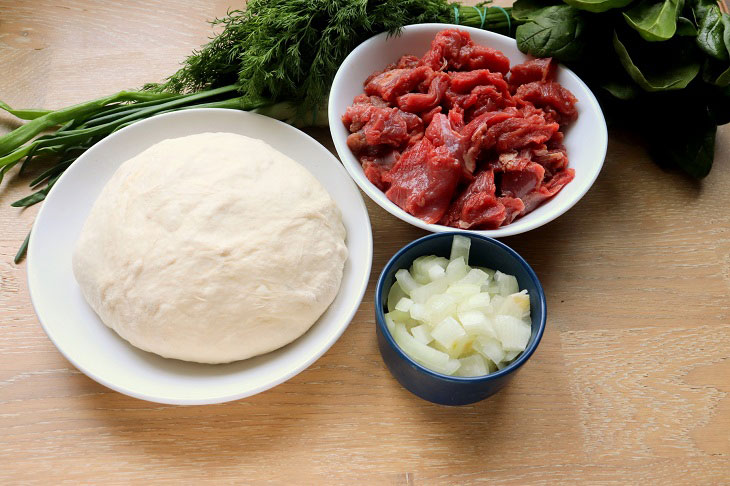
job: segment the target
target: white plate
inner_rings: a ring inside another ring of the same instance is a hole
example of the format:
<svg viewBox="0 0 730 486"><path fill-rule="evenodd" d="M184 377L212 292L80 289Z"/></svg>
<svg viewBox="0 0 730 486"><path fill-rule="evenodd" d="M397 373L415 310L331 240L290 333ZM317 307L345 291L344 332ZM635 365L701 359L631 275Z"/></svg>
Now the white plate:
<svg viewBox="0 0 730 486"><path fill-rule="evenodd" d="M285 381L306 368L329 349L345 330L360 304L369 279L372 259L372 235L367 211L359 191L337 159L325 148L306 134L286 124L264 116L232 110L214 109L195 109L157 116L130 126L104 139L83 154L61 177L50 192L36 219L29 244L27 270L31 299L44 330L63 355L85 374L112 389L144 400L173 404L203 404L224 402L253 395ZM347 245L349 252L339 293L329 308L307 333L286 347L259 357L224 365L205 365L163 358L133 347L103 324L84 299L72 273L71 253L87 215L103 187L120 164L154 144L165 139L215 131L236 133L262 139L307 168L324 186L339 206L347 232Z"/></svg>
<svg viewBox="0 0 730 486"><path fill-rule="evenodd" d="M348 148L346 142L349 132L340 119L355 96L363 92L363 82L371 74L398 60L404 54L422 56L429 48L432 40L440 30L455 28L467 31L474 42L500 50L509 58L511 66L526 61L529 57L518 50L514 39L488 31L463 26L439 24L406 25L400 36L388 38L386 34L379 34L365 41L349 54L338 70L330 92L328 111L330 129L337 152L345 167L362 190L379 205L394 216L413 225L432 232L454 231L451 227L427 223L407 213L386 197L384 193L366 178L359 162ZM578 118L565 132L564 142L569 158L569 166L576 170L575 178L551 199L530 213L503 227L493 230L471 231L475 233L493 237L504 237L525 232L546 224L564 213L579 201L591 187L602 168L607 148L607 128L601 109L594 95L578 76L565 67L559 66L556 80L574 94L577 99Z"/></svg>

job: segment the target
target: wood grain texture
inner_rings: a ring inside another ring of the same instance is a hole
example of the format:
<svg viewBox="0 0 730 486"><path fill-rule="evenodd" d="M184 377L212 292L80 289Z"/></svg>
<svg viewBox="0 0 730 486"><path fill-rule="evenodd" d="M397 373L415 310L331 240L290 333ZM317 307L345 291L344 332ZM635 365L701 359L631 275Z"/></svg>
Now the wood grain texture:
<svg viewBox="0 0 730 486"><path fill-rule="evenodd" d="M36 209L18 210L8 204L24 194L33 175L8 177L0 188L0 480L3 484L112 483L382 484L548 484L575 481L598 484L730 484L730 172L730 129L723 127L717 142L716 165L708 179L697 183L653 164L632 134L612 132L605 167L592 189L576 207L553 223L527 234L504 239L531 262L546 288L549 310L548 328L537 352L506 390L483 403L457 408L435 406L410 395L391 378L378 355L374 334L373 287L379 271L395 250L425 233L398 221L367 200L376 242L371 283L355 319L340 340L310 368L280 386L248 399L216 406L180 407L150 404L112 392L75 370L49 342L37 321L28 296L24 263L16 267L11 260L32 222ZM226 13L228 2L0 0L0 99L16 107L59 107L164 77L211 33L204 20ZM11 116L0 118L3 133L18 124ZM332 150L326 130L312 133Z"/></svg>

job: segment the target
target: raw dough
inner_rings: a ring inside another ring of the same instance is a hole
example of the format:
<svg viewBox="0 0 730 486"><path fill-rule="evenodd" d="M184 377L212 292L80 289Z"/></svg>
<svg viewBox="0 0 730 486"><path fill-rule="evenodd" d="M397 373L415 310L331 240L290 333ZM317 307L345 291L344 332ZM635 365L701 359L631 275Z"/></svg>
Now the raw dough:
<svg viewBox="0 0 730 486"><path fill-rule="evenodd" d="M205 363L223 363L248 358L280 348L305 333L334 300L339 288L347 255L344 230L339 209L324 188L305 168L260 140L229 133L206 133L162 141L121 165L98 197L84 226L73 255L73 272L85 298L106 325L137 347L166 357Z"/></svg>

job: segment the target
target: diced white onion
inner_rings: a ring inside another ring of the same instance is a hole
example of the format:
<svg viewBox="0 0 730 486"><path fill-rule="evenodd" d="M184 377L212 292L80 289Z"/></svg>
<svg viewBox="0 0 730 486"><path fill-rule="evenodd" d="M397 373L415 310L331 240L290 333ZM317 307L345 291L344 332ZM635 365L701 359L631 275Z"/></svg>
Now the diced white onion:
<svg viewBox="0 0 730 486"><path fill-rule="evenodd" d="M453 261L459 258L462 258L464 262L468 262L469 258L469 254L471 242L470 238L458 235L455 235L452 240L452 245L450 255L450 260Z"/></svg>
<svg viewBox="0 0 730 486"><path fill-rule="evenodd" d="M475 341L474 348L481 354L489 359L496 364L500 363L504 358L505 355L503 350L499 341L493 338L485 337L480 337Z"/></svg>
<svg viewBox="0 0 730 486"><path fill-rule="evenodd" d="M411 333L416 340L424 344L428 344L434 340L431 334L431 330L430 326L426 324L421 324L410 329Z"/></svg>
<svg viewBox="0 0 730 486"><path fill-rule="evenodd" d="M531 334L531 326L527 324L520 319L507 315L498 315L495 320L495 330L504 350L507 351L521 351L525 349Z"/></svg>
<svg viewBox="0 0 730 486"><path fill-rule="evenodd" d="M397 281L394 282L389 291L387 301L387 305L388 311L394 310L396 305L400 300L402 298L407 296L400 286L400 285Z"/></svg>
<svg viewBox="0 0 730 486"><path fill-rule="evenodd" d="M396 305L395 310L401 311L404 312L409 312L411 306L415 303L410 299L406 297L405 297L400 299L398 303Z"/></svg>
<svg viewBox="0 0 730 486"><path fill-rule="evenodd" d="M435 295L444 293L448 288L448 282L444 279L440 279L429 283L413 290L410 295L413 301L417 303L424 303L431 297Z"/></svg>
<svg viewBox="0 0 730 486"><path fill-rule="evenodd" d="M444 268L439 265L432 265L428 270L428 277L429 277L431 281L437 280L444 277L445 276L445 272Z"/></svg>
<svg viewBox="0 0 730 486"><path fill-rule="evenodd" d="M485 336L493 338L497 337L492 320L479 310L472 310L458 313L458 318L467 334L474 336Z"/></svg>
<svg viewBox="0 0 730 486"><path fill-rule="evenodd" d="M449 284L453 283L463 278L468 274L469 268L462 257L458 257L457 259L451 261L448 265L446 269L446 278Z"/></svg>
<svg viewBox="0 0 730 486"><path fill-rule="evenodd" d="M430 323L436 325L444 319L450 316L455 315L457 307L457 300L451 295L445 293L431 296L426 303L426 307L430 315Z"/></svg>
<svg viewBox="0 0 730 486"><path fill-rule="evenodd" d="M458 283L467 284L472 284L480 286L487 284L489 282L490 278L489 274L488 274L482 270L476 268L472 268L467 274L466 276L461 279Z"/></svg>
<svg viewBox="0 0 730 486"><path fill-rule="evenodd" d="M499 291L501 295L505 297L511 294L519 292L518 282L515 276L505 274L499 271L498 270L495 274L494 278L498 285Z"/></svg>
<svg viewBox="0 0 730 486"><path fill-rule="evenodd" d="M406 294L410 295L412 291L420 286L414 279L411 274L407 269L401 269L396 272L395 276L402 289Z"/></svg>
<svg viewBox="0 0 730 486"><path fill-rule="evenodd" d="M458 312L465 312L471 310L478 310L485 313L492 309L489 307L491 300L490 295L486 292L481 292L481 293L471 296L458 304Z"/></svg>
<svg viewBox="0 0 730 486"><path fill-rule="evenodd" d="M530 304L529 297L525 291L512 294L506 297L499 309L498 313L500 314L509 315L517 318L522 319L530 315Z"/></svg>
<svg viewBox="0 0 730 486"><path fill-rule="evenodd" d="M396 272L396 279L388 294L386 324L399 347L416 361L434 371L444 374L462 376L481 376L507 365L524 351L531 335L529 296L525 290L519 291L517 278L485 267L471 267L467 264L471 239L455 235L449 259L432 255L417 258L409 269L401 269Z"/></svg>
<svg viewBox="0 0 730 486"><path fill-rule="evenodd" d="M461 324L452 317L449 316L442 320L439 324L435 326L431 334L435 341L439 343L447 349L451 349L457 340L466 336L466 333Z"/></svg>
<svg viewBox="0 0 730 486"><path fill-rule="evenodd" d="M425 305L420 303L414 303L410 308L409 313L411 318L417 321L425 322L429 321L430 315Z"/></svg>
<svg viewBox="0 0 730 486"><path fill-rule="evenodd" d="M469 377L482 376L488 374L489 368L482 357L478 354L473 354L459 360L461 365L455 374L458 376Z"/></svg>

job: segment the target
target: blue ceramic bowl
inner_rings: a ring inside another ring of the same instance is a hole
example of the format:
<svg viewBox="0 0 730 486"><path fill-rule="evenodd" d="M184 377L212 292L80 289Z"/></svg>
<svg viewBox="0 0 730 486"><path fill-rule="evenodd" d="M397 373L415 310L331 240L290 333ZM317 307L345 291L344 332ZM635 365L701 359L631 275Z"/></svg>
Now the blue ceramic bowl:
<svg viewBox="0 0 730 486"><path fill-rule="evenodd" d="M394 377L407 389L419 397L437 404L450 405L464 405L482 400L494 394L507 384L517 371L530 357L538 346L545 328L547 311L544 291L534 271L520 255L504 244L492 238L465 232L449 232L432 234L411 242L392 257L380 275L375 294L376 331L380 352L386 365ZM414 361L399 348L387 328L384 316L388 293L395 280L395 272L402 268L409 268L415 258L426 255L437 255L449 258L453 235L468 236L471 240L469 264L475 266L485 266L516 276L520 289L527 289L530 298L532 325L532 333L526 349L517 359L504 368L488 375L477 377L454 377L432 371Z"/></svg>

